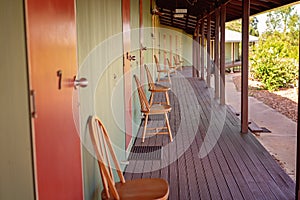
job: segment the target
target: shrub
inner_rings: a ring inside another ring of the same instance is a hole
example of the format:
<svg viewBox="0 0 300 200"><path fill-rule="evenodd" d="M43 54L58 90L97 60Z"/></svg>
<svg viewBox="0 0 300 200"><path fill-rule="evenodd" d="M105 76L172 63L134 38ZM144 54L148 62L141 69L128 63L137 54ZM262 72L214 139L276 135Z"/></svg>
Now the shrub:
<svg viewBox="0 0 300 200"><path fill-rule="evenodd" d="M259 41L258 45L256 45L253 49L252 55L250 56L251 66L251 72L253 77L263 83L266 89L271 90L276 90L283 87L287 87L292 84L294 85L298 77L298 66L294 63L296 63L294 58L291 58L290 52L293 52L293 47L288 44L284 39L279 36L273 35L272 37L268 37Z"/></svg>

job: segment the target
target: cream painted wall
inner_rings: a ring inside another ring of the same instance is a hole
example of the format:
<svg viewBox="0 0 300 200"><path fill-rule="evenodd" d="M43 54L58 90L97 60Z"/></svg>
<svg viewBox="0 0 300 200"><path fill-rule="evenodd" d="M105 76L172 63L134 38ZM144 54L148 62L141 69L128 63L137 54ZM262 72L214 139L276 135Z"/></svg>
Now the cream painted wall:
<svg viewBox="0 0 300 200"><path fill-rule="evenodd" d="M232 43L225 43L225 62L230 62L231 60L232 50L232 46L231 48Z"/></svg>
<svg viewBox="0 0 300 200"><path fill-rule="evenodd" d="M229 43L225 43L225 61L228 62L232 61L232 43L228 42ZM239 43L234 43L234 58L236 61L239 57L238 58L239 54Z"/></svg>
<svg viewBox="0 0 300 200"><path fill-rule="evenodd" d="M240 45L240 43L234 43L235 54L234 55L235 60L240 59L239 57L240 53L239 51Z"/></svg>
<svg viewBox="0 0 300 200"><path fill-rule="evenodd" d="M1 160L0 169L0 199L7 200L34 199L35 194L34 189L33 161L32 154L32 149L30 125L29 104L29 100L26 52L25 32L24 7L23 0L2 0L0 3L0 25L2 28L0 32L0 84L1 92L0 105L1 109L0 116L0 156Z"/></svg>

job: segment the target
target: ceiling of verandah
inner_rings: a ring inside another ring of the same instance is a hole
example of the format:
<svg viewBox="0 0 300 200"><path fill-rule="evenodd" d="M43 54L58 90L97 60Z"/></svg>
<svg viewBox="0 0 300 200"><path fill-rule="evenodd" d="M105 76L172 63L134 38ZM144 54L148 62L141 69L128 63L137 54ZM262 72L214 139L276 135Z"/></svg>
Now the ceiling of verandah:
<svg viewBox="0 0 300 200"><path fill-rule="evenodd" d="M194 33L197 23L200 19L204 19L204 29L206 35L206 21L205 17L211 12L211 33L213 38L215 26L215 19L214 10L222 4L226 4L226 22L242 18L242 0L227 0L223 1L219 0L156 0L156 8L158 11L161 24L181 29L190 34ZM286 5L297 2L298 1L292 0L250 0L250 15L254 15L269 10ZM176 9L187 9L185 14L185 10L178 10L181 12L176 12Z"/></svg>

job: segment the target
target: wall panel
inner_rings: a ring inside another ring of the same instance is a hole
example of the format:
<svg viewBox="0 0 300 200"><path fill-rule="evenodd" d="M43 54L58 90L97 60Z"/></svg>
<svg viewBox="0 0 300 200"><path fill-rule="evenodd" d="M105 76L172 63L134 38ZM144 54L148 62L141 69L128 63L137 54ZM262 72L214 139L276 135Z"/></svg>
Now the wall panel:
<svg viewBox="0 0 300 200"><path fill-rule="evenodd" d="M85 199L93 199L99 196L99 188L101 188L101 180L97 164L92 154L93 150L90 142L86 124L89 115L95 114L99 116L107 128L119 160L125 159L125 144L124 105L123 67L122 21L121 1L117 0L105 1L91 0L87 1L83 0L77 0L77 23L78 45L79 73L79 77L86 77L89 82L89 86L80 90L80 114L81 118L80 129L83 146L83 156Z"/></svg>
<svg viewBox="0 0 300 200"><path fill-rule="evenodd" d="M34 190L33 161L31 149L32 148L31 139L28 93L27 63L26 56L24 5L22 0L10 1L12 0L2 0L0 3L0 26L3 27L0 32L0 84L1 92L0 105L1 109L0 116L0 155L1 159L0 172L0 199L34 199Z"/></svg>

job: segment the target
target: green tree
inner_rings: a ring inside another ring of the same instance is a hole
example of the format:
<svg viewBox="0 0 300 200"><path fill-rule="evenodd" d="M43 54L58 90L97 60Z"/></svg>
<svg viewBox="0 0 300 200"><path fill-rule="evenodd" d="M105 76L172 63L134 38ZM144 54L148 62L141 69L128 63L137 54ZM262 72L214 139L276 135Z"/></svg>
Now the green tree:
<svg viewBox="0 0 300 200"><path fill-rule="evenodd" d="M249 29L250 35L257 36L259 36L258 26L258 22L259 22L257 18L255 17L250 17L250 22Z"/></svg>
<svg viewBox="0 0 300 200"><path fill-rule="evenodd" d="M272 33L279 29L280 27L280 15L279 17L278 13L273 12L269 12L267 15L266 25L267 29L267 33L271 34Z"/></svg>
<svg viewBox="0 0 300 200"><path fill-rule="evenodd" d="M249 29L249 34L255 36L259 36L258 27L258 19L255 17L250 17L249 22L250 20ZM241 19L237 20L236 20L226 23L225 28L226 26L226 29L235 31L240 32L241 32L242 23Z"/></svg>
<svg viewBox="0 0 300 200"><path fill-rule="evenodd" d="M229 22L226 23L225 26L226 29L238 32L241 32L241 19L237 19L239 20L236 20Z"/></svg>
<svg viewBox="0 0 300 200"><path fill-rule="evenodd" d="M271 33L275 33L273 32L278 31L285 34L288 32L292 32L299 31L299 16L295 10L295 8L291 6L287 6L278 9L274 11L269 12L267 16L266 24L267 28L267 32Z"/></svg>
<svg viewBox="0 0 300 200"><path fill-rule="evenodd" d="M264 84L266 89L271 90L277 90L278 88L287 87L292 84L295 84L296 80L298 77L298 65L297 67L294 57L293 59L291 48L282 34L275 33L272 38L265 34L256 46L254 46L253 51L250 58L251 66L251 72L253 75L253 77L260 81Z"/></svg>
<svg viewBox="0 0 300 200"><path fill-rule="evenodd" d="M275 90L281 87L287 87L291 84L294 84L298 78L299 47L299 16L292 7L285 7L268 13L266 22L267 28L266 32L260 37L259 42L254 48L250 58L251 64L251 71L254 77L264 83L265 87L270 90Z"/></svg>

